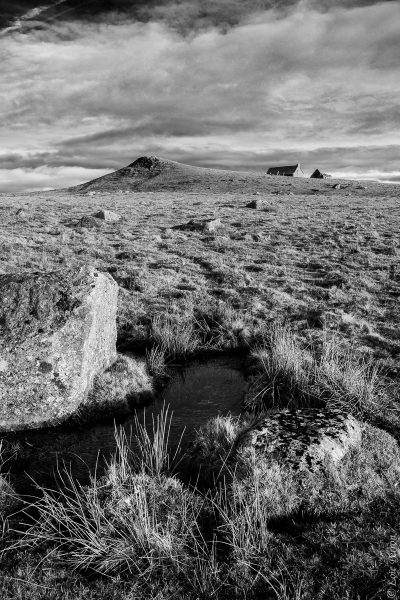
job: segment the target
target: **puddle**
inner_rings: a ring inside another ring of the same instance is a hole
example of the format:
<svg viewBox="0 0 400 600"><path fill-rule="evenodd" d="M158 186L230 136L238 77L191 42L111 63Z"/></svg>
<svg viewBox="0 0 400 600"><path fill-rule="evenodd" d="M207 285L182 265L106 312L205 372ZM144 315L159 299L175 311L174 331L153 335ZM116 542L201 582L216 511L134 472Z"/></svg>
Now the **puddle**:
<svg viewBox="0 0 400 600"><path fill-rule="evenodd" d="M204 425L208 419L216 415L239 414L244 393L245 385L242 359L237 356L226 356L210 359L192 361L182 368L175 368L173 376L166 387L152 403L144 409L135 410L141 424L145 416L147 426L151 429L152 415L156 416L167 405L173 414L170 434L170 440L173 447L179 440L184 429L181 445L185 446L192 438L194 429ZM24 432L15 437L22 445L24 458L18 465L18 473L12 468L13 484L20 493L31 493L33 489L30 477L40 484L46 486L54 486L54 475L59 465L65 464L80 483L88 482L89 473L101 473L104 462L115 450L114 421L67 431L61 427L43 431ZM134 430L134 416L130 415L122 424L128 435Z"/></svg>

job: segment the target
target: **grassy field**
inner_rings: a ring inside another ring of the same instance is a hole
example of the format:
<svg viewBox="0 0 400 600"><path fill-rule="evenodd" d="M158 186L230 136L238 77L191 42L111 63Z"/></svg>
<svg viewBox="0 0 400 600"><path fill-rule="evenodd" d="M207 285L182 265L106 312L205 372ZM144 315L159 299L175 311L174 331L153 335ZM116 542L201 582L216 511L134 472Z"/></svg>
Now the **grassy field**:
<svg viewBox="0 0 400 600"><path fill-rule="evenodd" d="M206 351L242 348L249 356L249 388L246 400L254 410L266 406L340 406L367 423L361 450L351 452L342 465L298 483L283 469L275 473L251 471L245 487L232 473L229 484L218 486L214 471L206 488L191 485L162 459L168 453L160 424L154 440L142 440L143 460L133 459L123 439L104 479L81 489L68 475L60 494L44 493L35 510L28 511L35 524L19 534L21 515L4 517L11 509L4 502L0 589L4 598L56 599L217 598L368 600L384 598L395 589L392 571L399 569L400 433L399 378L400 326L400 188L377 183L341 182L341 189L333 189L334 180L295 179L211 171L177 173L133 188L114 177L111 192L102 181L84 189L0 196L0 273L51 270L89 263L110 274L119 283L118 345L146 354L153 374L162 375L165 361ZM242 425L228 419L211 423L194 444L204 463L222 465ZM90 229L78 223L101 209L113 210L123 217L118 223L98 223ZM222 224L210 232L189 223L218 218ZM3 474L11 468L13 462L3 465Z"/></svg>

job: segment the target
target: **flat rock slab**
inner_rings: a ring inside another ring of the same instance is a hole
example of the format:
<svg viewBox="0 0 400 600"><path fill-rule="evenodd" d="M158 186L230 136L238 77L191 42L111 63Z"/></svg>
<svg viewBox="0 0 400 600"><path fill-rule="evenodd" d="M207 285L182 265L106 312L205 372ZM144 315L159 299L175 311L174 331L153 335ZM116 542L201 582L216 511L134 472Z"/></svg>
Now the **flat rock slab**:
<svg viewBox="0 0 400 600"><path fill-rule="evenodd" d="M0 275L0 430L18 430L56 424L73 414L86 399L94 377L110 365L116 359L116 317L118 286L109 275L96 272L93 268L85 267L80 269L66 270L48 273L31 273Z"/></svg>
<svg viewBox="0 0 400 600"><path fill-rule="evenodd" d="M362 424L352 416L337 409L317 409L312 408L292 410L285 409L263 415L246 431L239 436L237 447L238 452L254 451L258 459L283 463L296 469L305 469L312 470L320 466L327 460L338 462L342 459L349 449L360 444L362 437Z"/></svg>

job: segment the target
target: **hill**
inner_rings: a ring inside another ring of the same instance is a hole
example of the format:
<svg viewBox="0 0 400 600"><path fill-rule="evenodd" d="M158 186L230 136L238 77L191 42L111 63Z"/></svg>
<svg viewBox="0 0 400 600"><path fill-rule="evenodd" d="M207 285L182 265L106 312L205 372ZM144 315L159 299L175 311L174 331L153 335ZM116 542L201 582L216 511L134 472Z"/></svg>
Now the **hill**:
<svg viewBox="0 0 400 600"><path fill-rule="evenodd" d="M152 191L194 189L210 189L210 186L229 184L237 184L246 180L260 180L262 175L235 172L191 166L174 161L151 156L142 156L129 165L114 172L72 188L73 190L82 192L95 191Z"/></svg>
<svg viewBox="0 0 400 600"><path fill-rule="evenodd" d="M325 180L276 176L271 176L261 172L223 170L210 168L197 167L153 156L142 156L129 165L114 172L73 187L68 190L73 193L144 192L161 192L165 191L178 192L184 191L212 195L216 193L267 194L290 194L313 195L317 193L331 194L362 193L368 185L368 192L376 196L392 196L397 195L397 186L391 186L377 182L361 183L357 181L338 180L333 179ZM336 190L333 186L340 182L340 189Z"/></svg>

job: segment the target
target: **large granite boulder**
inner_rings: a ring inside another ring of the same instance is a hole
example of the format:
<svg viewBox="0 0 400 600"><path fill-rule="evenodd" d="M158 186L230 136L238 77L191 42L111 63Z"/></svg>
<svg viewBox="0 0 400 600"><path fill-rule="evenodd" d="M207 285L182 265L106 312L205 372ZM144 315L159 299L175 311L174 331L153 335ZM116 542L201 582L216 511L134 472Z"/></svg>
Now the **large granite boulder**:
<svg viewBox="0 0 400 600"><path fill-rule="evenodd" d="M0 275L0 430L18 430L56 424L72 414L85 402L94 377L110 365L116 359L116 318L118 286L109 275L96 272L92 267L47 273L31 273Z"/></svg>
<svg viewBox="0 0 400 600"><path fill-rule="evenodd" d="M236 442L236 449L239 454L254 453L256 460L271 463L276 462L297 470L315 470L329 461L337 463L344 457L350 448L360 445L362 437L363 425L351 415L339 409L329 408L310 408L306 409L283 409L262 415L257 421L239 435Z"/></svg>

